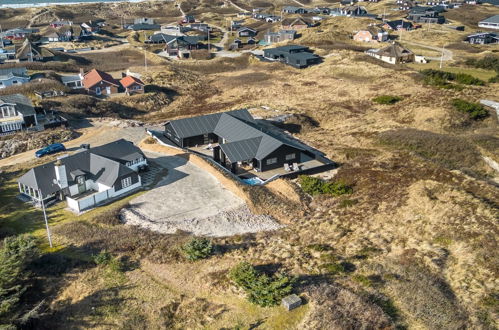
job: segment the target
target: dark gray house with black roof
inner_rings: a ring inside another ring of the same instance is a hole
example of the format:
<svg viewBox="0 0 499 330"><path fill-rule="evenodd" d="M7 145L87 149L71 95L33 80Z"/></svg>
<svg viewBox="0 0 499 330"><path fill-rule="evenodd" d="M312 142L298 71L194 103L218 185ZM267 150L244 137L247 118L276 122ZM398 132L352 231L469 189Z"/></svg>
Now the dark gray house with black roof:
<svg viewBox="0 0 499 330"><path fill-rule="evenodd" d="M142 184L141 179L137 172L141 166L147 166L146 158L139 148L124 139L121 139L96 148L83 149L74 154L60 157L55 161L42 165L33 168L18 179L19 190L23 198L36 204L40 204L42 200L45 204L53 201L66 199L69 207L77 212L90 208L96 205L138 189Z"/></svg>
<svg viewBox="0 0 499 330"><path fill-rule="evenodd" d="M441 24L445 23L445 17L439 15L446 10L443 7L439 6L428 7L416 6L411 9L407 17L410 20L416 23L426 23Z"/></svg>
<svg viewBox="0 0 499 330"><path fill-rule="evenodd" d="M261 172L282 167L286 164L300 163L304 154L310 157L315 157L311 150L282 135L277 136L263 129L254 119L246 109L238 110L201 116L170 121L165 124L164 136L179 146L183 148L195 147L201 145L218 144L213 147L213 159L228 168L235 174L238 165L247 164L257 171Z"/></svg>
<svg viewBox="0 0 499 330"><path fill-rule="evenodd" d="M307 67L311 65L320 63L321 59L320 57L312 53L308 47L296 45L289 45L285 46L279 47L274 48L264 49L264 57L269 59L274 60L280 61L296 68L303 68Z"/></svg>

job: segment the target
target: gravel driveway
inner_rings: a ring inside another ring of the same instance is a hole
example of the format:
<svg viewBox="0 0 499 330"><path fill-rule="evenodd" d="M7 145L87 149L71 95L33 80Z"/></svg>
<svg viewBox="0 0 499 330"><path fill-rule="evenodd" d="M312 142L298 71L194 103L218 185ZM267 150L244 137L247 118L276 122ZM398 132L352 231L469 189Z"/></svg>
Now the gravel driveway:
<svg viewBox="0 0 499 330"><path fill-rule="evenodd" d="M173 233L179 230L190 232L196 235L215 236L227 236L244 233L278 229L280 225L270 217L253 215L246 206L245 202L223 186L214 176L184 159L183 157L167 155L156 153L146 153L147 157L168 168L168 174L164 180L160 181L157 187L132 200L129 207L121 211L121 218L126 224L138 225L153 230L165 233Z"/></svg>

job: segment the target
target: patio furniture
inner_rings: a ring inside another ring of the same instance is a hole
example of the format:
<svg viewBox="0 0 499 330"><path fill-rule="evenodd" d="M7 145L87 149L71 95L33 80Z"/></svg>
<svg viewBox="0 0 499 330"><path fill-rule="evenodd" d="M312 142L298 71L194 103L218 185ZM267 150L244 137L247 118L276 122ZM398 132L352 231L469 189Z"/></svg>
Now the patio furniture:
<svg viewBox="0 0 499 330"><path fill-rule="evenodd" d="M288 172L292 171L292 170L287 162L286 164L285 162L284 167L285 171Z"/></svg>
<svg viewBox="0 0 499 330"><path fill-rule="evenodd" d="M300 165L297 163L293 163L293 170L295 171L299 171L300 169Z"/></svg>

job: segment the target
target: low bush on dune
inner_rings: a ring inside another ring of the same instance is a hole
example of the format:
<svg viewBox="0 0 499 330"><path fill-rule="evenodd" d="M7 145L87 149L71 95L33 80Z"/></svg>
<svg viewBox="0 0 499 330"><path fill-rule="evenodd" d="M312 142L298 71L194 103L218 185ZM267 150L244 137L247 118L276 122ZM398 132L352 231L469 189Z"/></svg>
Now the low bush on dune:
<svg viewBox="0 0 499 330"><path fill-rule="evenodd" d="M465 63L466 65L471 66L477 68L489 70L493 70L499 73L499 56L489 55L486 56L480 59L476 59L472 58L466 60Z"/></svg>
<svg viewBox="0 0 499 330"><path fill-rule="evenodd" d="M351 187L341 181L337 182L328 182L315 177L300 175L299 178L299 182L303 190L304 191L312 196L317 195L329 195L338 196L352 193L353 191Z"/></svg>
<svg viewBox="0 0 499 330"><path fill-rule="evenodd" d="M396 103L402 100L402 97L389 95L382 95L373 99L373 101L379 104L387 105L391 105Z"/></svg>
<svg viewBox="0 0 499 330"><path fill-rule="evenodd" d="M272 276L260 273L250 264L246 262L242 262L232 269L229 274L229 278L240 288L246 292L248 300L253 303L263 307L275 306L275 305L279 304L280 300L292 292L295 279L283 274L279 274Z"/></svg>
<svg viewBox="0 0 499 330"><path fill-rule="evenodd" d="M452 102L453 107L457 110L461 112L465 113L473 120L480 120L485 118L489 116L489 112L480 104L478 103L470 102L460 99L453 99Z"/></svg>
<svg viewBox="0 0 499 330"><path fill-rule="evenodd" d="M421 71L424 77L424 81L427 85L438 86L436 87L451 89L449 88L459 89L463 86L456 85L451 83L466 85L485 86L485 82L468 74L458 73L458 74L437 70L432 69L429 69Z"/></svg>

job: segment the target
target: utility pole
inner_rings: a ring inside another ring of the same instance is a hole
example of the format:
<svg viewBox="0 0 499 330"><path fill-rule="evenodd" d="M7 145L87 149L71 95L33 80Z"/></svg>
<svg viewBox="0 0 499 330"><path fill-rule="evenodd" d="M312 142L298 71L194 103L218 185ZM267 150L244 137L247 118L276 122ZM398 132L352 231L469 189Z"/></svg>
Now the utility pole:
<svg viewBox="0 0 499 330"><path fill-rule="evenodd" d="M53 247L50 230L47 216L45 206L42 195L41 190L38 190L38 193L41 203L44 216L45 223L46 227L49 244L50 248L52 248Z"/></svg>
<svg viewBox="0 0 499 330"><path fill-rule="evenodd" d="M1 46L2 50L5 46L4 43L3 31L0 23L0 32Z"/></svg>
<svg viewBox="0 0 499 330"><path fill-rule="evenodd" d="M27 39L26 40L28 41L30 48L31 62L33 62L33 53L32 46L31 42Z"/></svg>
<svg viewBox="0 0 499 330"><path fill-rule="evenodd" d="M147 62L147 48L144 44L144 59L145 67L145 71L148 71ZM144 30L144 42L145 42L147 38L146 36L146 32Z"/></svg>
<svg viewBox="0 0 499 330"><path fill-rule="evenodd" d="M208 41L208 51L211 52L210 37L210 28L208 25L207 29Z"/></svg>
<svg viewBox="0 0 499 330"><path fill-rule="evenodd" d="M442 47L442 52L440 62L440 69L442 69L443 63L444 49L444 44Z"/></svg>

